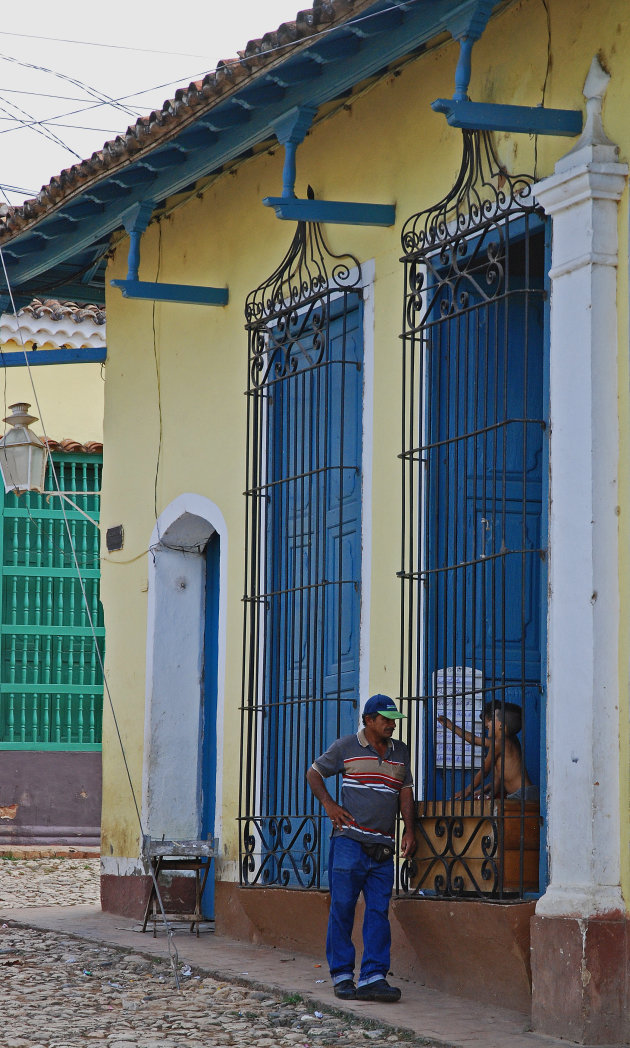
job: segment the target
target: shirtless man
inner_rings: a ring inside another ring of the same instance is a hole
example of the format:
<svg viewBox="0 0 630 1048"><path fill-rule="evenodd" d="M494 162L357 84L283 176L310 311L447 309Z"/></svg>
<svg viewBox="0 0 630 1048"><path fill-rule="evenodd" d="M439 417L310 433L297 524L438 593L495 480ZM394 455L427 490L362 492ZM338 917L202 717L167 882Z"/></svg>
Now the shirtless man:
<svg viewBox="0 0 630 1048"><path fill-rule="evenodd" d="M522 713L520 705L508 702L495 704L489 702L484 704L483 713L484 726L487 730L487 737L479 737L455 725L447 718L440 716L437 720L468 743L483 746L485 750L484 763L470 784L454 795L454 799L468 796L475 791L478 798L481 794L481 789L495 798L504 796L508 799L534 800L538 798L538 788L533 786L523 762L521 747L517 737L522 725ZM491 771L493 779L492 785L481 786Z"/></svg>

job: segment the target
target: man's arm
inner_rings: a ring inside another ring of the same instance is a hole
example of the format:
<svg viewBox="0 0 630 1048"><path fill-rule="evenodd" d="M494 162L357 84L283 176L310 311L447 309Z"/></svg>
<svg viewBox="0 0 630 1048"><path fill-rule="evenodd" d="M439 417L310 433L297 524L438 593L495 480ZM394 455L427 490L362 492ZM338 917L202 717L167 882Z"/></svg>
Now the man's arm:
<svg viewBox="0 0 630 1048"><path fill-rule="evenodd" d="M312 765L308 770L306 775L307 781L315 797L320 801L332 823L335 829L341 829L345 825L351 825L355 821L349 812L334 801L327 789L322 776Z"/></svg>
<svg viewBox="0 0 630 1048"><path fill-rule="evenodd" d="M401 854L404 859L410 857L416 852L417 844L415 833L416 816L413 787L403 787L400 793L400 810L404 825L404 832L401 841Z"/></svg>

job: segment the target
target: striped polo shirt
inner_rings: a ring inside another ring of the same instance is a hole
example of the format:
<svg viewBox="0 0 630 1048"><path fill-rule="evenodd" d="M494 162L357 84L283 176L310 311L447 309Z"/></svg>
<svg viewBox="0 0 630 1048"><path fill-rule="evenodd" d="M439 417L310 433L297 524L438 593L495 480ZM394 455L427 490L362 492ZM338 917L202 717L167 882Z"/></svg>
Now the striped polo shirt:
<svg viewBox="0 0 630 1048"><path fill-rule="evenodd" d="M381 756L368 742L363 727L356 734L345 736L333 742L327 751L313 762L313 767L324 778L337 774L343 774L340 804L353 816L354 823L334 831L334 835L344 835L367 844L382 843L391 846L394 842L395 824L401 788L413 786L408 748L402 741L390 739L386 756Z"/></svg>

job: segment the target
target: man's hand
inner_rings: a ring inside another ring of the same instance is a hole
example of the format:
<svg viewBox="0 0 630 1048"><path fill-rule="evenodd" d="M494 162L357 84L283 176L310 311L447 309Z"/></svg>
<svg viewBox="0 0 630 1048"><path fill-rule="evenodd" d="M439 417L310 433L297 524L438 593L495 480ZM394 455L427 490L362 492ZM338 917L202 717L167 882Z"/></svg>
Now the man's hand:
<svg viewBox="0 0 630 1048"><path fill-rule="evenodd" d="M404 831L401 840L401 857L406 858L410 858L415 853L417 845L415 836L416 816L416 811L412 787L403 787L400 796L400 809L404 825Z"/></svg>
<svg viewBox="0 0 630 1048"><path fill-rule="evenodd" d="M345 825L352 825L355 821L349 812L338 804L331 798L329 802L324 804L325 810L332 823L334 828L340 830Z"/></svg>
<svg viewBox="0 0 630 1048"><path fill-rule="evenodd" d="M410 858L415 854L417 847L416 835L405 830L401 839L401 856L404 858Z"/></svg>
<svg viewBox="0 0 630 1048"><path fill-rule="evenodd" d="M355 821L350 813L333 799L327 789L320 773L313 766L307 770L307 780L311 789L324 808L333 825L336 830L341 830L344 825L352 825Z"/></svg>

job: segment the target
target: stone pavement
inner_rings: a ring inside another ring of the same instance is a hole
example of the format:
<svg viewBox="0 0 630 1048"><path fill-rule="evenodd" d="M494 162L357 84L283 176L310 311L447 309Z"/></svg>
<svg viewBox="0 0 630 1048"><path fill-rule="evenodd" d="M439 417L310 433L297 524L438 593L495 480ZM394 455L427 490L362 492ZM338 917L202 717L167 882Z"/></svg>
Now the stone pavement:
<svg viewBox="0 0 630 1048"><path fill-rule="evenodd" d="M99 901L100 858L65 858L51 857L29 858L14 858L0 855L0 909L33 906L90 904L97 905Z"/></svg>
<svg viewBox="0 0 630 1048"><path fill-rule="evenodd" d="M164 931L142 935L137 922L101 912L98 903L98 859L11 860L0 857L0 959L3 1031L0 1035L0 1048L75 1048L79 1045L104 1043L109 1048L204 1048L216 1045L246 1045L250 1048L314 1048L318 1045L449 1045L466 1048L567 1048L566 1043L528 1034L525 1016L452 997L418 984L401 982L403 1000L395 1006L352 1002L342 1005L333 996L325 964L304 956L221 938L205 927L198 939L184 926L176 924L174 940L181 990L176 989ZM50 905L40 905L44 894Z"/></svg>

